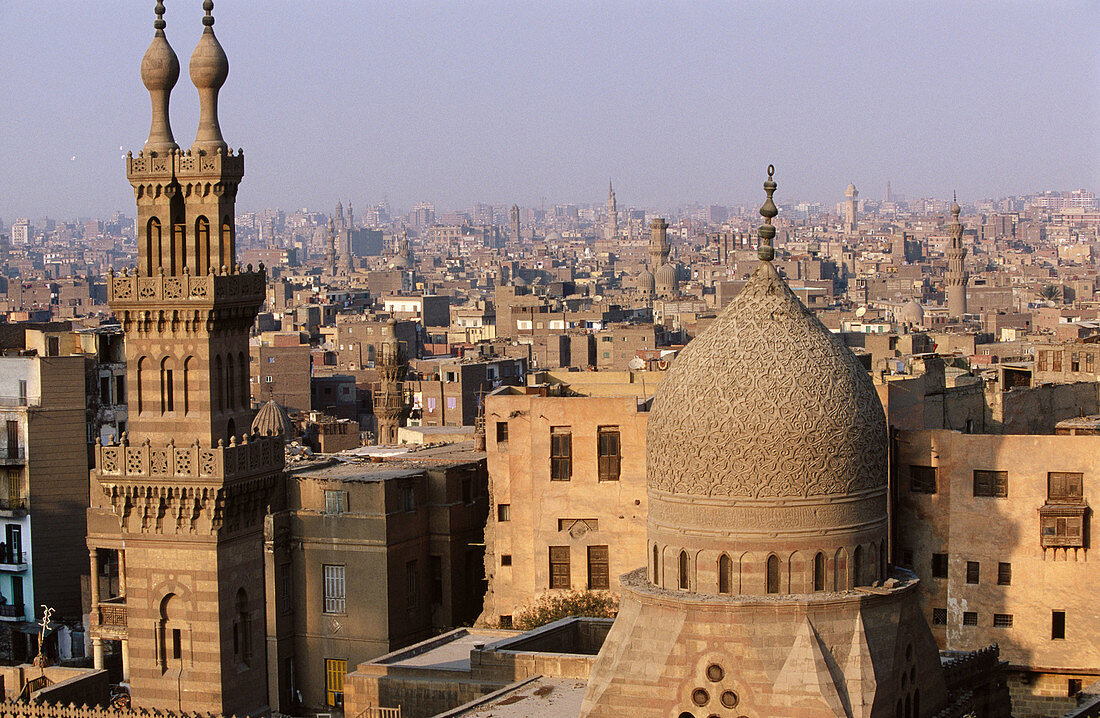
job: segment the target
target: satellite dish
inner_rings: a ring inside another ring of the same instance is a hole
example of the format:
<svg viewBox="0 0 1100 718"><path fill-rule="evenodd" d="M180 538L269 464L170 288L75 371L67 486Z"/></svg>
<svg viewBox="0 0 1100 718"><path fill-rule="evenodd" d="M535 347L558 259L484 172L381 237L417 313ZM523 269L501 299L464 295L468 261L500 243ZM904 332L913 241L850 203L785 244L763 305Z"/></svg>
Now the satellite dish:
<svg viewBox="0 0 1100 718"><path fill-rule="evenodd" d="M866 315L867 311L867 306L861 306L855 311L855 316L861 318Z"/></svg>

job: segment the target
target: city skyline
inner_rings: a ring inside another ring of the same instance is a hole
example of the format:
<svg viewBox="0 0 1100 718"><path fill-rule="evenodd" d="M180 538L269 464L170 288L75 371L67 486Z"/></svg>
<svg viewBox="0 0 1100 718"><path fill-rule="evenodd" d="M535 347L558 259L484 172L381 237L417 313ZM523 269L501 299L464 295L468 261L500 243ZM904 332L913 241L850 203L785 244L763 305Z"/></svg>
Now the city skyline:
<svg viewBox="0 0 1100 718"><path fill-rule="evenodd" d="M233 64L225 87L222 123L228 143L249 153L249 188L240 199L243 212L269 207L327 207L340 196L406 208L426 199L442 210L468 207L479 201L511 204L599 203L612 175L622 206L672 207L693 201L735 205L751 201L760 167L773 160L788 177L781 200L836 203L850 180L869 198L879 198L889 179L897 195L946 197L956 188L962 201L1055 189L1096 188L1100 147L1100 94L1095 53L1087 50L1098 26L1098 13L1085 3L1063 5L1053 17L1043 6L934 5L850 10L836 3L805 9L794 3L763 10L702 5L636 8L615 4L593 7L564 3L549 8L415 4L397 9L365 4L275 2L258 15L255 6L222 4L217 17ZM10 223L17 217L93 215L128 209L130 192L114 173L126 151L138 151L148 128L147 102L126 58L143 53L148 37L111 32L116 25L153 24L152 2L86 6L14 2L0 10L12 41L0 51L18 101L0 124L0 148L8 159L0 173L0 216ZM173 131L182 147L193 139L198 103L186 71L191 47L201 31L201 3L168 2L167 33L183 65L172 103Z"/></svg>

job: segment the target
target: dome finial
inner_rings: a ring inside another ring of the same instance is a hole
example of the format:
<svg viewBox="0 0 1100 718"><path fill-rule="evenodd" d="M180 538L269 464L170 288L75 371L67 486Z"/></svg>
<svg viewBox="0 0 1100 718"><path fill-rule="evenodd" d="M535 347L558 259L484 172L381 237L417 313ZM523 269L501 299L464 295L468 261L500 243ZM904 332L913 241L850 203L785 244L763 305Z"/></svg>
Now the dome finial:
<svg viewBox="0 0 1100 718"><path fill-rule="evenodd" d="M757 256L764 261L771 261L774 257L774 248L772 244L776 231L771 221L779 213L773 201L773 195L778 185L773 181L774 166L769 164L767 171L768 177L763 186L767 196L766 200L758 212L764 217L765 223L759 227L758 233L761 241Z"/></svg>
<svg viewBox="0 0 1100 718"><path fill-rule="evenodd" d="M202 20L202 24L207 27L213 26L215 22L212 13L214 6L213 0L204 0L203 7L205 14L204 18Z"/></svg>
<svg viewBox="0 0 1100 718"><path fill-rule="evenodd" d="M162 32L166 28L166 23L163 18L166 9L164 3L160 0L157 1L155 8L155 13L157 18L154 22L154 28L158 31Z"/></svg>

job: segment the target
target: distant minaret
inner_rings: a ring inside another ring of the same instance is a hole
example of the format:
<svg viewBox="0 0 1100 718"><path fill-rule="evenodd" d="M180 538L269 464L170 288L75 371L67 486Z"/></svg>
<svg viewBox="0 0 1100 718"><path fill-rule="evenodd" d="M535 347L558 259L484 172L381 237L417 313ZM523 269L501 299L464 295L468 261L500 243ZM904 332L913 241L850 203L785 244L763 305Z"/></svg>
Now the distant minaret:
<svg viewBox="0 0 1100 718"><path fill-rule="evenodd" d="M654 218L651 222L651 238L648 250L650 258L650 270L655 273L659 268L667 262L671 249L667 239L667 231L668 225L664 218Z"/></svg>
<svg viewBox="0 0 1100 718"><path fill-rule="evenodd" d="M957 202L957 198L953 198L953 203L951 210L953 217L953 222L950 226L951 236L950 244L947 250L948 268L946 275L948 306L949 313L952 317L961 318L967 311L967 299L966 292L968 281L968 275L964 267L964 258L967 252L962 243L963 225L959 222L960 208Z"/></svg>
<svg viewBox="0 0 1100 718"><path fill-rule="evenodd" d="M884 202L888 203L893 202L893 197L891 183L888 179L886 183L886 188L884 198Z"/></svg>
<svg viewBox="0 0 1100 718"><path fill-rule="evenodd" d="M339 229L344 229L346 226L342 203L338 201L336 208L336 223Z"/></svg>
<svg viewBox="0 0 1100 718"><path fill-rule="evenodd" d="M609 181L608 216L607 225L605 229L605 237L610 240L618 237L618 218L616 198L611 181Z"/></svg>
<svg viewBox="0 0 1100 718"><path fill-rule="evenodd" d="M850 234L855 234L857 229L857 201L859 193L854 184L850 183L845 191L846 200L844 216L845 231Z"/></svg>
<svg viewBox="0 0 1100 718"><path fill-rule="evenodd" d="M514 204L510 211L510 218L513 241L518 242L520 241L520 215L518 205Z"/></svg>
<svg viewBox="0 0 1100 718"><path fill-rule="evenodd" d="M330 218L328 225L328 237L327 260L328 271L330 276L336 276L336 234L334 221Z"/></svg>
<svg viewBox="0 0 1100 718"><path fill-rule="evenodd" d="M354 229L354 217L352 203L349 199L347 213L348 211L347 227L349 230Z"/></svg>

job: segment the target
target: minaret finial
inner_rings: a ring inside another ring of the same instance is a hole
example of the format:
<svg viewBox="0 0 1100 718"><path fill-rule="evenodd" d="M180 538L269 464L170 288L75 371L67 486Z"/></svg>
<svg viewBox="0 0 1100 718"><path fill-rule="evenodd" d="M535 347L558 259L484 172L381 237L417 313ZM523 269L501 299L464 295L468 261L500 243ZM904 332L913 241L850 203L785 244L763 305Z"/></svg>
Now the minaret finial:
<svg viewBox="0 0 1100 718"><path fill-rule="evenodd" d="M200 108L199 125L192 151L198 154L213 154L220 150L223 154L228 152L228 145L223 139L218 120L218 93L229 74L229 62L213 31L213 0L204 0L203 7L206 13L202 20L204 31L191 57L190 66L190 77L199 94Z"/></svg>
<svg viewBox="0 0 1100 718"><path fill-rule="evenodd" d="M155 8L155 13L157 18L154 22L154 28L158 31L162 31L166 28L166 23L163 18L166 9L164 3L160 0L157 1Z"/></svg>
<svg viewBox="0 0 1100 718"><path fill-rule="evenodd" d="M758 251L758 258L764 261L772 261L774 257L774 248L772 242L777 232L772 224L772 219L779 213L773 201L773 195L778 185L773 181L774 166L769 164L767 171L768 177L763 186L767 196L766 200L759 210L760 215L764 217L764 224L759 227L758 232L761 242Z"/></svg>
<svg viewBox="0 0 1100 718"><path fill-rule="evenodd" d="M214 4L213 0L204 0L203 7L205 14L202 20L202 24L207 27L213 26L215 21L212 15Z"/></svg>
<svg viewBox="0 0 1100 718"><path fill-rule="evenodd" d="M141 68L141 78L150 95L152 112L149 134L142 151L153 155L166 154L178 149L171 130L169 119L169 104L171 91L179 77L180 68L178 59L167 40L165 32L166 23L164 19L165 7L163 2L159 1L155 4L154 38L142 59Z"/></svg>

